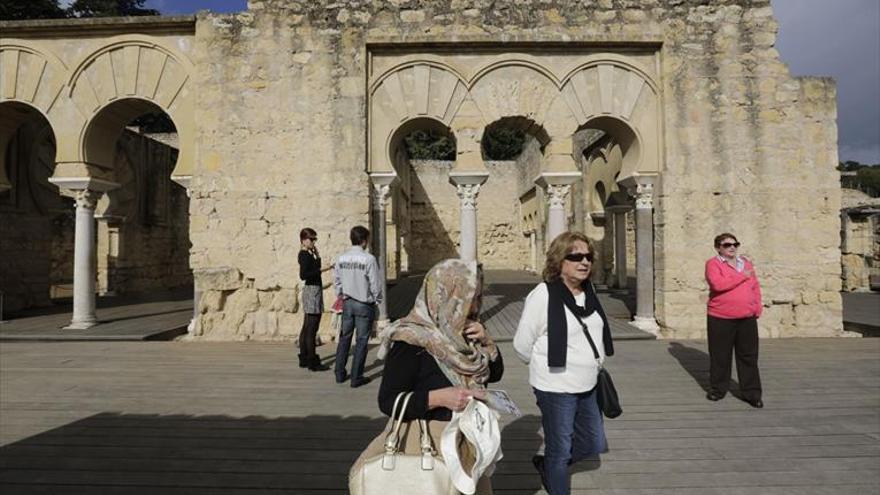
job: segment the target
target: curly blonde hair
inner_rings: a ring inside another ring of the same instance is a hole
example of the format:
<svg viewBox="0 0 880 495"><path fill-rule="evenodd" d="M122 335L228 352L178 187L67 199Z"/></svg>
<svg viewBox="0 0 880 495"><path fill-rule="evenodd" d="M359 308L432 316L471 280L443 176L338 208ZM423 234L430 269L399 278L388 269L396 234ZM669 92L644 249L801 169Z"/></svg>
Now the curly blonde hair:
<svg viewBox="0 0 880 495"><path fill-rule="evenodd" d="M593 245L586 235L580 232L569 231L558 235L552 242L546 253L546 260L542 275L545 282L551 282L557 279L561 276L561 267L565 256L572 252L575 242L580 241L586 243L590 253L594 253Z"/></svg>

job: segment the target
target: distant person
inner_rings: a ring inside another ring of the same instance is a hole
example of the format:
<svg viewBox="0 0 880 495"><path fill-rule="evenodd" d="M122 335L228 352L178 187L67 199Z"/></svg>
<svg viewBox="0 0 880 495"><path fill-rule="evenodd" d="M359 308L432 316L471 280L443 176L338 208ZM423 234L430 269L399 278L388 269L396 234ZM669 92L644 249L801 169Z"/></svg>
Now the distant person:
<svg viewBox="0 0 880 495"><path fill-rule="evenodd" d="M747 259L736 254L740 244L733 234L723 233L715 237L714 244L717 254L705 263L705 277L710 289L707 311L707 328L710 363L710 386L706 398L716 402L725 396L729 388L732 352L735 351L740 391L743 399L753 407L763 408L762 389L758 366L759 339L757 321L763 310L761 290L753 264Z"/></svg>
<svg viewBox="0 0 880 495"><path fill-rule="evenodd" d="M316 352L316 340L322 314L324 310L323 297L323 284L321 274L331 268L330 266L323 267L320 255L316 246L317 234L314 229L306 227L300 231L301 250L298 255L299 271L299 277L303 281L302 294L302 301L304 316L303 323L299 337L299 367L308 369L312 371L324 371L330 368L322 364L320 359Z"/></svg>
<svg viewBox="0 0 880 495"><path fill-rule="evenodd" d="M350 232L351 248L338 257L334 266L334 285L336 293L344 298L341 327L339 334L335 365L336 383L343 383L350 377L346 370L351 343L352 333L357 330L355 349L351 369L351 387L356 388L368 383L369 379L363 376L368 342L377 313L377 306L382 300L382 278L376 258L366 251L370 236L369 230L362 226L354 226Z"/></svg>
<svg viewBox="0 0 880 495"><path fill-rule="evenodd" d="M527 297L513 342L516 353L529 367L529 380L541 411L545 446L543 452L533 457L532 462L541 475L542 483L550 495L570 494L568 470L570 464L607 452L607 444L603 416L596 397L599 364L586 335L587 330L602 361L614 353L609 324L590 280L595 253L588 238L580 232L565 232L554 239L548 249L543 275L544 282L535 287Z"/></svg>

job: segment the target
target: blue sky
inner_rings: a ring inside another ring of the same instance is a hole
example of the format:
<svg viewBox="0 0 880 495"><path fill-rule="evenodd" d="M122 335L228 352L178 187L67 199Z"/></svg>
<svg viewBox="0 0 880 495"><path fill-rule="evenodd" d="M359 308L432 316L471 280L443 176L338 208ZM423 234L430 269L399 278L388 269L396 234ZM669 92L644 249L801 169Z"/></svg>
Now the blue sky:
<svg viewBox="0 0 880 495"><path fill-rule="evenodd" d="M232 12L243 11L247 9L247 0L146 0L145 7L156 9L166 15L185 14L194 13L200 10L210 10L216 12Z"/></svg>
<svg viewBox="0 0 880 495"><path fill-rule="evenodd" d="M837 82L838 104L839 154L841 160L856 160L865 163L880 163L880 0L771 0L779 26L779 30L776 47L794 75L833 76ZM247 0L147 0L146 5L168 15L191 13L204 9L220 12L232 12L246 10Z"/></svg>

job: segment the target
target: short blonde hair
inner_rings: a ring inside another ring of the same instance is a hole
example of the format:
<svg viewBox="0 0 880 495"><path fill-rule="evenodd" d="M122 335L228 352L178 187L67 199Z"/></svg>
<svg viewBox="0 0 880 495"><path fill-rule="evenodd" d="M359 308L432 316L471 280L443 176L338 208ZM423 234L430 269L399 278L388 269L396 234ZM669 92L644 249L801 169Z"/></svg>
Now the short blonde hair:
<svg viewBox="0 0 880 495"><path fill-rule="evenodd" d="M561 267L565 256L571 253L574 247L575 242L580 241L586 243L590 253L594 253L594 249L592 244L585 234L579 232L569 231L558 235L552 242L546 253L546 260L542 275L545 282L551 282L557 280L561 275Z"/></svg>

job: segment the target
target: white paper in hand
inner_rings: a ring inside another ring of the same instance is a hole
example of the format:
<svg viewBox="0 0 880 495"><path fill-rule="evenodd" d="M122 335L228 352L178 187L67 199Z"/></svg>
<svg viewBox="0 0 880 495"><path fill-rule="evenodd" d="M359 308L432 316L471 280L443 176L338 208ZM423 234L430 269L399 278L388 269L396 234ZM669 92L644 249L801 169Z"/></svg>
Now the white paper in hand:
<svg viewBox="0 0 880 495"><path fill-rule="evenodd" d="M517 418L522 416L522 413L506 391L500 390L487 390L486 399L487 405L502 414L509 414Z"/></svg>

